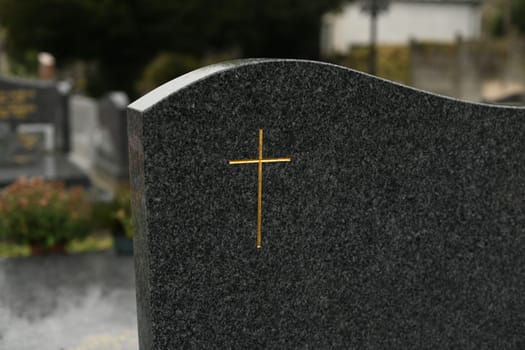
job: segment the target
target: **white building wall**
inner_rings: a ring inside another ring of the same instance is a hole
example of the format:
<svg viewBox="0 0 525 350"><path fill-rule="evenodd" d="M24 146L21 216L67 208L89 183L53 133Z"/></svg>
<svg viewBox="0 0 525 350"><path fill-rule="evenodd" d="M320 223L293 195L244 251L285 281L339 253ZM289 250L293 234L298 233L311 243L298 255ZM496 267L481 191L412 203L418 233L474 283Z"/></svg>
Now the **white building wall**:
<svg viewBox="0 0 525 350"><path fill-rule="evenodd" d="M426 2L392 2L387 10L378 16L378 43L383 44L406 44L412 39L419 41L428 41L451 42L460 36L465 39L475 39L479 37L481 32L481 7L470 3ZM369 43L370 37L370 19L369 14L362 12L360 2L354 2L344 7L341 13L326 15L323 20L323 33L321 37L324 41L321 45L324 54L337 53L345 53L354 45L365 45Z"/></svg>

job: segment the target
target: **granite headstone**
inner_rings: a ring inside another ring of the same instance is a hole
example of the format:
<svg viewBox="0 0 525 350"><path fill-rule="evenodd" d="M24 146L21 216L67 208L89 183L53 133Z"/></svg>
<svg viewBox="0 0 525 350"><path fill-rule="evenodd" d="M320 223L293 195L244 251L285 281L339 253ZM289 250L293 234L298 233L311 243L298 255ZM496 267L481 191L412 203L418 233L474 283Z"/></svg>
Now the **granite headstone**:
<svg viewBox="0 0 525 350"><path fill-rule="evenodd" d="M48 125L54 129L52 133L54 149L65 152L69 150L69 132L68 109L67 103L69 91L69 87L67 83L63 82L51 82L47 81L0 77L0 122L8 124L12 133L17 133L19 125L33 124Z"/></svg>
<svg viewBox="0 0 525 350"><path fill-rule="evenodd" d="M126 107L130 101L124 92L112 92L98 101L98 124L99 128L98 139L95 148L95 165L97 170L115 179L128 179L129 173L129 164L127 126Z"/></svg>
<svg viewBox="0 0 525 350"><path fill-rule="evenodd" d="M72 95L70 101L70 123L71 137L70 135L71 145L70 160L86 172L92 172L95 160L95 154L96 140L99 136L98 119L98 103L96 99L82 95Z"/></svg>
<svg viewBox="0 0 525 350"><path fill-rule="evenodd" d="M11 130L9 123L0 121L0 164L4 164L10 161L10 155L14 152L10 149L14 143L14 136Z"/></svg>
<svg viewBox="0 0 525 350"><path fill-rule="evenodd" d="M244 60L209 66L175 79L131 104L128 111L132 204L136 230L135 255L140 349L524 349L525 339L525 110L464 102L426 93L331 64L291 60ZM261 247L256 246L260 227Z"/></svg>
<svg viewBox="0 0 525 350"><path fill-rule="evenodd" d="M59 180L69 184L88 185L89 181L86 175L75 165L68 160L67 153L70 149L70 135L68 114L69 110L69 95L70 85L65 82L55 82L35 80L6 78L0 77L0 187L9 184L21 176L37 176L52 180Z"/></svg>

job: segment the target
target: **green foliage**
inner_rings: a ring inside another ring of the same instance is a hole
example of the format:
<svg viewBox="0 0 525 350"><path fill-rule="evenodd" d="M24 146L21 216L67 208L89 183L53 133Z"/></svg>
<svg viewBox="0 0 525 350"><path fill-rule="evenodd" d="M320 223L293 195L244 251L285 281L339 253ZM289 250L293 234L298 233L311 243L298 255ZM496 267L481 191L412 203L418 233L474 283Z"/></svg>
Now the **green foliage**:
<svg viewBox="0 0 525 350"><path fill-rule="evenodd" d="M241 23L242 29L239 37L243 52L246 56L261 57L319 58L319 35L321 24L321 15L328 11L336 9L346 1L336 0L311 0L307 1L295 0L268 0L264 1L248 0L243 2L244 6L242 14L247 22Z"/></svg>
<svg viewBox="0 0 525 350"><path fill-rule="evenodd" d="M0 257L10 257L25 256L29 256L31 253L30 247L25 245L18 245L11 243L4 242L0 240Z"/></svg>
<svg viewBox="0 0 525 350"><path fill-rule="evenodd" d="M0 23L7 29L8 49L11 57L21 58L27 50L46 51L54 54L59 64L82 60L98 67L96 73L101 79L88 79L96 83L89 88L101 94L104 90L125 90L133 97L137 95L134 89L145 67L163 52L173 52L201 59L211 52L222 52L238 49L243 57L280 57L317 58L319 53L319 28L322 14L339 6L345 0L268 0L264 1L248 0L228 0L220 1L198 0L176 1L154 0L33 0L29 1L13 0L0 0Z"/></svg>
<svg viewBox="0 0 525 350"><path fill-rule="evenodd" d="M511 20L514 27L521 33L525 33L525 0L512 0L511 15Z"/></svg>
<svg viewBox="0 0 525 350"><path fill-rule="evenodd" d="M10 73L16 76L21 77L33 77L37 75L38 68L37 59L38 52L33 50L27 50L14 60L12 60L9 67Z"/></svg>
<svg viewBox="0 0 525 350"><path fill-rule="evenodd" d="M128 238L132 238L133 234L131 214L131 207L130 202L131 196L129 188L121 188L116 192L111 201L94 203L93 208L92 222L95 228L99 230L109 230L117 234L121 229Z"/></svg>
<svg viewBox="0 0 525 350"><path fill-rule="evenodd" d="M59 244L64 244L74 239L83 238L88 234L90 227L91 201L82 188L78 187L67 189L60 183L48 182L38 178L29 179L22 178L0 191L0 240L17 244L26 244L49 247Z"/></svg>
<svg viewBox="0 0 525 350"><path fill-rule="evenodd" d="M408 46L389 45L377 46L377 75L383 78L399 82L406 84L410 84L410 50ZM353 48L348 55L333 58L334 63L346 66L360 71L369 72L369 48L365 46Z"/></svg>
<svg viewBox="0 0 525 350"><path fill-rule="evenodd" d="M523 34L525 33L525 0L511 0L508 2L489 2L487 7L484 11L484 23L486 30L491 36L499 38L510 34L509 29L511 32L515 32ZM505 12L506 14L506 7L510 5L510 28L508 28L509 23L506 23Z"/></svg>
<svg viewBox="0 0 525 350"><path fill-rule="evenodd" d="M92 210L92 222L94 230L113 230L118 223L114 217L114 213L119 209L118 204L114 199L110 201L97 201L93 203Z"/></svg>
<svg viewBox="0 0 525 350"><path fill-rule="evenodd" d="M497 15L499 14L493 16L488 19L488 32L494 37L495 37L499 38L504 36L505 35L505 31L503 17L501 14Z"/></svg>
<svg viewBox="0 0 525 350"><path fill-rule="evenodd" d="M113 212L115 218L124 230L126 237L130 239L133 237L133 231L131 209L131 204L130 202L131 198L131 194L129 189L123 189L116 193L114 201L116 203L115 208L116 206L117 210Z"/></svg>
<svg viewBox="0 0 525 350"><path fill-rule="evenodd" d="M71 241L66 247L66 251L69 253L77 253L93 251L98 251L111 249L113 241L111 236L109 233L103 234L98 233L96 234L92 234L82 239L76 239Z"/></svg>
<svg viewBox="0 0 525 350"><path fill-rule="evenodd" d="M164 83L169 80L195 69L199 66L197 60L192 56L173 53L159 53L145 69L142 77L137 86L137 90L142 94L147 92Z"/></svg>
<svg viewBox="0 0 525 350"><path fill-rule="evenodd" d="M111 249L113 242L111 235L107 233L103 234L99 233L88 235L88 236L82 239L75 239L69 242L66 246L66 253L73 254L94 251L99 251ZM0 240L0 257L14 257L27 256L31 255L31 250L29 246L25 245L16 244L8 242L4 242Z"/></svg>

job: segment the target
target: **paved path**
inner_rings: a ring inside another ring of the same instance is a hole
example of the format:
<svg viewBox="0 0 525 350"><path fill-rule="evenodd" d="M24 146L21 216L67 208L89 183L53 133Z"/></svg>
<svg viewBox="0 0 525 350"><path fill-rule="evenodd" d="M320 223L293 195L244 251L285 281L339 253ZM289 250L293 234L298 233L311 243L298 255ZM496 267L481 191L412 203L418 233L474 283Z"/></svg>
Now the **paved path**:
<svg viewBox="0 0 525 350"><path fill-rule="evenodd" d="M137 349L136 311L132 257L116 257L112 252L97 253L65 256L56 256L0 259L0 349L21 350L106 350L120 350Z"/></svg>

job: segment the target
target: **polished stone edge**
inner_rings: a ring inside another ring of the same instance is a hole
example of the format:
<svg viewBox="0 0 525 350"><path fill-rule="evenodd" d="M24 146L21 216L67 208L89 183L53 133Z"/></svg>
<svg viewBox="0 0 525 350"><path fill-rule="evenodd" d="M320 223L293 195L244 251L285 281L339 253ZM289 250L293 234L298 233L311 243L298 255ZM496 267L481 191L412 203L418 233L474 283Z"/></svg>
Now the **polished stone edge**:
<svg viewBox="0 0 525 350"><path fill-rule="evenodd" d="M133 242L134 248L135 277L136 283L137 318L139 335L139 349L153 349L152 322L150 295L150 282L151 276L149 244L148 245L149 236L146 223L148 212L145 204L144 171L143 121L143 114L133 110L127 110L128 122L129 161L131 196L131 203L133 226L135 229Z"/></svg>
<svg viewBox="0 0 525 350"><path fill-rule="evenodd" d="M236 68L253 65L262 64L283 63L288 63L292 64L297 63L309 64L321 66L331 66L340 69L342 74L353 74L365 76L370 79L389 83L396 87L413 91L423 94L434 96L453 101L494 108L520 109L524 109L525 107L501 105L490 104L463 100L430 92L415 88L348 68L330 63L310 60L288 59L278 59L252 58L227 61L203 67L185 74L166 83L160 86L128 105L129 109L144 113L150 108L163 100L169 96L196 82L207 78L215 74Z"/></svg>
<svg viewBox="0 0 525 350"><path fill-rule="evenodd" d="M287 62L293 63L298 62L326 65L334 65L329 63L306 60L286 59L249 58L251 59L243 59L227 61L203 67L176 78L160 86L128 105L128 108L141 112L145 112L150 108L172 94L200 80L204 79L217 73L244 66L266 63Z"/></svg>
<svg viewBox="0 0 525 350"><path fill-rule="evenodd" d="M168 96L187 86L192 84L197 81L205 78L215 73L233 68L237 66L264 60L259 60L255 59L253 60L246 60L230 61L207 66L201 68L185 74L166 83L158 87L135 101L128 106L128 108L140 112L144 112L151 107L161 101Z"/></svg>

